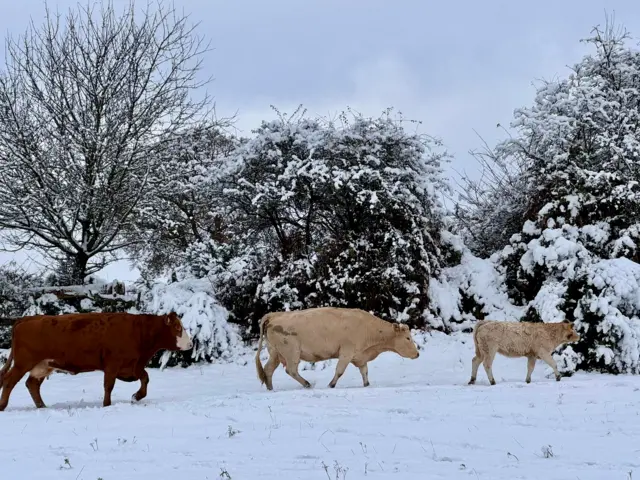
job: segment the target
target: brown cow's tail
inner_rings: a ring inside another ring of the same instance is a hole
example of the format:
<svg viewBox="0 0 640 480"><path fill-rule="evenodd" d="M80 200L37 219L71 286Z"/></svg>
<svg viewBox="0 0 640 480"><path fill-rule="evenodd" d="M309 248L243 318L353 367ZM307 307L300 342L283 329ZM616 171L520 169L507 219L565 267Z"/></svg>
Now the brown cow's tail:
<svg viewBox="0 0 640 480"><path fill-rule="evenodd" d="M264 332L267 326L269 314L263 316L259 323L260 329L260 335L256 354L255 358L255 362L257 374L261 384L265 384L267 379L260 358L260 354L262 349L264 334Z"/></svg>
<svg viewBox="0 0 640 480"><path fill-rule="evenodd" d="M6 373L10 368L13 361L13 348L11 348L9 355L5 363L1 369L0 370L0 387L2 386L4 377Z"/></svg>

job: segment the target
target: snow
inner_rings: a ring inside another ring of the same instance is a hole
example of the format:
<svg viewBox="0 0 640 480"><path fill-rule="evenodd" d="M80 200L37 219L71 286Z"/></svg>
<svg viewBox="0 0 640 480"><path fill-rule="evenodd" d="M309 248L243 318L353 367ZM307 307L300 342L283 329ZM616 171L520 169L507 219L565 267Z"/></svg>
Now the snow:
<svg viewBox="0 0 640 480"><path fill-rule="evenodd" d="M177 282L169 283L158 281L153 284L150 291L146 293L144 300L145 305L144 309L150 313L161 315L171 312L176 312L181 319L184 327L194 339L194 346L192 357L194 361L215 357L220 360L227 361L232 360L235 353L242 351L242 342L240 333L237 327L228 322L229 312L217 302L210 280L205 279L185 278ZM166 364L175 353L166 352L162 360L162 366Z"/></svg>
<svg viewBox="0 0 640 480"><path fill-rule="evenodd" d="M497 257L486 259L479 258L472 254L468 248L463 245L458 237L443 231L443 239L461 253L461 260L459 264L452 267L445 268L438 278L431 278L428 293L434 314L430 315L427 319L430 326L448 331L455 331L471 328L477 318L471 314L463 312L462 301L462 292L468 296L473 298L476 303L480 305L485 316L493 320L515 321L522 317L524 309L515 305L509 300L504 283L504 277L496 268Z"/></svg>
<svg viewBox="0 0 640 480"><path fill-rule="evenodd" d="M339 479L541 479L571 479L591 480L631 478L629 472L638 474L637 436L640 429L637 394L640 377L580 373L558 382L545 376L551 370L539 361L530 384L525 384L526 360L497 357L493 367L498 385L490 387L481 371L476 386L467 386L473 350L470 334L444 335L434 331L418 360L407 360L387 352L369 365L371 387L363 388L358 370L350 365L335 389L327 389L334 367L300 372L316 386L305 391L279 368L274 375L274 392L268 392L258 382L250 356L247 364L218 364L188 368L150 369L149 396L139 404L130 404L129 398L139 385L116 382L113 407L102 408L102 375L97 372L73 376L57 374L43 384L43 397L49 408L36 411L22 382L15 388L8 409L0 414L0 429L5 440L0 451L1 477L57 480L134 479L280 479L284 478L335 479L337 466Z"/></svg>

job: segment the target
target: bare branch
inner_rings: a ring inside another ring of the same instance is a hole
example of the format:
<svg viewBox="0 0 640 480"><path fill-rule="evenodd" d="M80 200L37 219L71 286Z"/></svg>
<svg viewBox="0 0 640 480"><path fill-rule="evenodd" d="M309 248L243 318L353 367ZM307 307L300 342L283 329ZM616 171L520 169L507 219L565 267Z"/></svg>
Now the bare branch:
<svg viewBox="0 0 640 480"><path fill-rule="evenodd" d="M18 233L9 236L14 247L33 247L49 255L75 257L79 263L78 277L83 277L92 257L131 245L131 239L123 239L121 232L131 224L131 217L138 203L148 192L148 173L153 170L150 153L153 148L206 118L210 112L210 99L207 93L195 100L189 95L210 81L199 77L203 55L210 47L196 33L197 24L190 26L188 16L178 14L174 7L147 4L141 15L133 2L119 15L110 1L79 6L64 17L47 9L43 26L31 24L23 36L7 40L5 69L0 76L0 226Z"/></svg>

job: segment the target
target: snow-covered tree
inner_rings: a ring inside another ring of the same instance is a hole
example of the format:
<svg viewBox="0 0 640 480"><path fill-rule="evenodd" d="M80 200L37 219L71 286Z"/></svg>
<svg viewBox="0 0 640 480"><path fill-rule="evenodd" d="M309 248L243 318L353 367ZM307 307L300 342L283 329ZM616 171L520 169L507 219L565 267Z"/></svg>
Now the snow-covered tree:
<svg viewBox="0 0 640 480"><path fill-rule="evenodd" d="M0 74L0 227L6 228L4 238L15 246L35 248L59 264L72 264L71 281L78 283L112 259L111 254L133 241L120 235L131 220L131 213L147 190L147 177L154 167L149 161L151 149L165 138L170 138L206 113L207 97L194 101L188 94L203 83L198 77L201 55L207 47L195 34L186 17L161 5L149 5L142 13L133 3L119 16L110 2L97 7L71 9L64 19L47 11L45 23L40 28L32 24L21 38L8 40L5 69Z"/></svg>
<svg viewBox="0 0 640 480"><path fill-rule="evenodd" d="M592 37L587 40L594 48L594 53L586 56L575 66L568 78L543 84L538 90L533 106L517 110L513 126L519 133L496 148L502 157L526 158L528 191L534 195L522 217L522 229L498 255L511 297L529 309L523 319L549 321L572 320L583 337L579 343L564 350L563 362L566 370L595 368L611 372L640 372L639 272L640 204L640 52L626 44L627 34L609 25L605 30L595 29Z"/></svg>
<svg viewBox="0 0 640 480"><path fill-rule="evenodd" d="M134 216L135 221L127 231L127 237L143 241L133 242L129 249L145 277L152 277L164 273L168 268L180 266L184 259L184 254L190 245L210 237L220 240L223 219L220 210L220 183L215 180L216 173L222 171L222 161L238 145L239 140L223 131L229 123L222 121L215 123L206 122L178 133L172 137L159 143L151 153L155 167L148 177L149 194L144 197L135 209Z"/></svg>
<svg viewBox="0 0 640 480"><path fill-rule="evenodd" d="M220 298L238 321L256 320L267 310L328 305L357 307L372 311L383 317L422 325L428 304L427 291L429 280L440 267L443 255L440 246L442 210L438 197L447 186L441 177L442 163L448 157L430 137L409 133L388 112L376 119L341 116L342 125L299 117L263 123L254 137L236 150L225 163L226 173L222 178L229 215L225 237L231 240L222 243L213 239L194 246L190 252L193 268L210 276L218 286Z"/></svg>

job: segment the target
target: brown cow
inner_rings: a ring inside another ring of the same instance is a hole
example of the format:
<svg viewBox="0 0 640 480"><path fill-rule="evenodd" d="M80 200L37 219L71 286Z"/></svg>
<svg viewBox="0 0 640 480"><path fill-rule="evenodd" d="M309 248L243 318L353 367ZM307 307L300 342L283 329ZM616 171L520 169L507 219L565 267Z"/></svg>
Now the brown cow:
<svg viewBox="0 0 640 480"><path fill-rule="evenodd" d="M272 377L275 370L282 362L287 373L306 388L310 388L311 384L298 373L299 361L315 362L338 358L335 374L329 385L333 389L350 362L359 368L365 387L369 385L367 362L374 360L381 352L390 351L397 353L403 357L413 359L418 358L419 353L407 326L382 320L367 312L359 309L325 307L297 311L269 313L260 320L260 337L255 360L258 377L262 384L266 384L268 390L273 390ZM263 369L260 358L264 336L267 340L267 346L270 357Z"/></svg>
<svg viewBox="0 0 640 480"><path fill-rule="evenodd" d="M479 366L482 362L491 386L496 384L492 371L492 364L496 353L512 358L528 357L528 365L526 382L530 383L536 360L540 359L546 362L553 370L557 381L560 381L560 375L555 361L552 356L552 352L559 346L565 343L576 342L581 338L574 330L572 324L564 322L556 323L511 322L482 320L475 325L473 336L475 347L475 355L472 361L472 372L469 384L475 383Z"/></svg>
<svg viewBox="0 0 640 480"><path fill-rule="evenodd" d="M127 382L141 381L140 389L132 396L132 401L139 401L146 396L149 377L144 367L158 350L187 350L192 348L192 342L177 315L172 312L166 315L137 315L125 313L83 313L52 316L38 315L19 319L13 326L11 351L6 363L0 371L0 384L3 388L0 398L0 412L6 408L12 390L25 373L31 372L25 384L37 408L45 407L40 392L41 383L54 371L75 374L99 370L104 372L104 395L103 406L111 405L111 395L116 379Z"/></svg>

